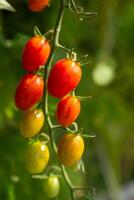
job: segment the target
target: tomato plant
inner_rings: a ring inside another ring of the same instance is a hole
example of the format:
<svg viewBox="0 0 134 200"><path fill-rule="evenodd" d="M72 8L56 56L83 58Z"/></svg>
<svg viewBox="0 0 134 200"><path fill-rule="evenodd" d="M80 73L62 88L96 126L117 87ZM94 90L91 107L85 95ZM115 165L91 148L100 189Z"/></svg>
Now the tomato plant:
<svg viewBox="0 0 134 200"><path fill-rule="evenodd" d="M38 12L42 10L44 8L49 5L49 0L29 0L28 3L29 9L34 12Z"/></svg>
<svg viewBox="0 0 134 200"><path fill-rule="evenodd" d="M63 164L68 167L70 167L76 164L81 158L83 154L84 150L84 142L82 137L78 134L71 133L67 133L63 135L58 144L58 155L61 162Z"/></svg>
<svg viewBox="0 0 134 200"><path fill-rule="evenodd" d="M79 115L80 111L80 103L79 99L75 96L68 95L64 97L59 101L59 102L57 106L57 110L56 113L57 119L59 123L60 124L64 127L68 127L70 125L76 120Z"/></svg>
<svg viewBox="0 0 134 200"><path fill-rule="evenodd" d="M46 144L46 139L51 142L52 149L55 154L57 163L59 164L58 171L63 177L71 193L71 199L75 200L73 191L79 187L73 185L69 177L65 167L70 167L76 164L82 157L84 150L84 141L82 135L79 130L77 123L73 123L78 118L81 109L80 102L80 97L75 96L75 89L80 82L82 75L81 65L83 64L82 61L86 56L78 56L76 52L60 44L59 39L63 17L66 9L76 14L80 20L87 20L93 17L95 13L88 12L84 12L84 9L79 6L74 0L60 0L60 6L59 11L54 29L51 29L43 36L40 31L36 26L35 36L30 39L25 46L22 55L22 60L23 68L29 72L29 73L23 76L16 89L15 100L16 107L24 111L24 116L21 125L21 134L28 139L32 137L31 141L26 150L26 155L25 160L28 171L33 174L40 173L46 168L49 158L49 150ZM48 170L46 174L35 176L39 178L46 178L44 185L44 189L49 198L53 198L57 196L59 192L59 181L56 173L52 176L48 175ZM57 120L59 124L53 124L49 110L49 94L57 98L61 98L57 106L56 114ZM36 12L41 11L44 7L48 5L48 0L29 0L28 5L31 10ZM62 125L68 132L63 135L59 141L57 146L54 135L55 129L60 129ZM63 59L59 60L53 65L53 60L58 48L64 50L67 56ZM39 133L41 129L44 123L44 115L47 128L45 128L43 133ZM51 34L51 46L44 36L49 34ZM74 128L72 129L67 127L73 124ZM87 97L81 97L81 99L87 99ZM40 107L40 106L42 106L42 111Z"/></svg>
<svg viewBox="0 0 134 200"><path fill-rule="evenodd" d="M40 109L32 109L25 111L23 115L23 117L21 123L21 133L23 137L28 138L35 136L41 129L44 123L44 114L42 110Z"/></svg>
<svg viewBox="0 0 134 200"><path fill-rule="evenodd" d="M74 89L76 88L79 83L81 79L82 73L80 66L80 64L71 60L72 59L63 59L59 61L54 65L54 66L51 71L48 79L48 83L47 87L50 94L55 97L60 98L61 98L70 92Z"/></svg>
<svg viewBox="0 0 134 200"><path fill-rule="evenodd" d="M22 56L22 62L24 69L28 70L29 71L34 71L38 69L40 68L38 67L45 65L49 56L50 52L50 46L47 40L42 36L34 36L28 41L24 48ZM38 2L40 2L39 0Z"/></svg>
<svg viewBox="0 0 134 200"><path fill-rule="evenodd" d="M33 174L41 173L45 168L47 166L49 159L49 150L47 146L44 142L38 141L36 141L28 145L27 150L26 148L26 153L25 157L26 167L29 172Z"/></svg>
<svg viewBox="0 0 134 200"><path fill-rule="evenodd" d="M49 199L50 198L55 198L59 193L60 187L59 178L55 175L48 175L50 176L46 179L45 180L43 186L45 192Z"/></svg>
<svg viewBox="0 0 134 200"><path fill-rule="evenodd" d="M29 73L29 74L24 75L21 80L19 84L18 85L15 96L15 101L16 107L22 110L26 110L30 108L36 103L40 100L43 94L43 92L44 82L40 76L33 74Z"/></svg>

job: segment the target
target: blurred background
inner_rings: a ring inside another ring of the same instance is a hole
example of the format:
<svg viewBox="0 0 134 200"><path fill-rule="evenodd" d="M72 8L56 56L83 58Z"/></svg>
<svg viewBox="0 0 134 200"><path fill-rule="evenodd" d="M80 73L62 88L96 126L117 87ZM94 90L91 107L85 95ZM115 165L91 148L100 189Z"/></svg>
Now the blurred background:
<svg viewBox="0 0 134 200"><path fill-rule="evenodd" d="M88 95L92 95L92 100L82 102L82 108L80 116L78 120L79 127L84 127L84 134L95 134L97 138L86 139L85 153L83 158L86 174L80 171L74 171L71 169L68 171L73 182L79 184L89 185L96 188L96 200L134 200L134 102L134 0L127 1L115 0L84 0L78 3L87 10L97 12L98 16L92 21L86 22L67 12L65 15L60 39L61 43L70 48L74 48L80 54L89 54L91 63L82 67L83 75L81 83L75 92L81 96ZM51 7L39 13L33 13L27 9L27 0L11 0L9 1L16 10L15 13L0 10L0 200L42 200L47 199L42 186L42 180L33 179L25 168L24 159L24 154L27 141L20 136L19 125L21 114L14 106L14 95L17 83L25 72L22 68L21 59L22 50L26 42L33 34L33 29L36 24L43 34L54 26L57 14L59 1L55 1L51 0ZM65 200L69 200L69 192L64 182L61 177L61 190L59 199ZM63 51L58 51L55 56L55 61L65 56ZM54 162L54 157L52 152L50 164ZM56 134L57 139L62 132Z"/></svg>

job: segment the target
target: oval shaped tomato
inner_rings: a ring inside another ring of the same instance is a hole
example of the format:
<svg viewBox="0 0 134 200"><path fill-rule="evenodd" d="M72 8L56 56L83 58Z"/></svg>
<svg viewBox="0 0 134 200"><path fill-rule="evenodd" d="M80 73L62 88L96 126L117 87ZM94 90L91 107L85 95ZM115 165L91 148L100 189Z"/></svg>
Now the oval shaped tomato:
<svg viewBox="0 0 134 200"><path fill-rule="evenodd" d="M36 75L30 73L23 76L19 84L18 85L15 96L15 101L16 107L22 110L26 110L30 108L36 103L40 100L43 94L43 92L44 82L40 76Z"/></svg>
<svg viewBox="0 0 134 200"><path fill-rule="evenodd" d="M82 74L80 66L80 64L73 61L69 59L63 59L59 61L54 65L54 66L51 71L48 79L48 83L47 87L50 94L55 97L60 98L61 98L67 94L75 88L76 88L79 83L81 79Z"/></svg>
<svg viewBox="0 0 134 200"><path fill-rule="evenodd" d="M38 12L42 10L44 8L49 5L49 0L29 0L28 5L30 10L34 12Z"/></svg>
<svg viewBox="0 0 134 200"><path fill-rule="evenodd" d="M52 198L56 197L59 193L60 187L60 185L58 177L54 175L50 175L45 181L44 184L43 188L44 186L44 190L46 194L48 197L48 198Z"/></svg>
<svg viewBox="0 0 134 200"><path fill-rule="evenodd" d="M23 50L22 59L23 68L29 71L33 71L38 70L40 66L45 65L49 56L50 52L50 46L47 40L42 36L37 36L33 37L28 41Z"/></svg>
<svg viewBox="0 0 134 200"><path fill-rule="evenodd" d="M44 123L44 115L42 110L40 109L30 109L32 110L28 110L24 113L21 123L21 133L23 137L28 138L35 136L41 129Z"/></svg>
<svg viewBox="0 0 134 200"><path fill-rule="evenodd" d="M81 158L83 154L84 150L84 143L83 139L80 135L71 133L67 133L69 134L64 134L60 140L58 144L58 148L57 150L59 158L62 164L63 164L68 167L70 167L76 164Z"/></svg>
<svg viewBox="0 0 134 200"><path fill-rule="evenodd" d="M60 101L57 106L57 112L56 110L57 119L59 123L60 124L64 127L68 127L70 125L76 120L80 113L80 103L79 99L75 96L68 95L64 97L60 100Z"/></svg>
<svg viewBox="0 0 134 200"><path fill-rule="evenodd" d="M44 170L48 163L49 159L49 150L47 146L44 142L39 141L35 141L37 142L34 142L28 145L27 150L26 148L26 153L25 157L26 167L29 172L33 174L41 173Z"/></svg>

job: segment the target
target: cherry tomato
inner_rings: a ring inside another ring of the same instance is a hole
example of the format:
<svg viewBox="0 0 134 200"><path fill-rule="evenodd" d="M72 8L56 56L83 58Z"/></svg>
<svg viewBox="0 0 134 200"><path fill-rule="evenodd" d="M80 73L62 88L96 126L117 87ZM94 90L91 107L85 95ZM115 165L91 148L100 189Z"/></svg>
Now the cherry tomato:
<svg viewBox="0 0 134 200"><path fill-rule="evenodd" d="M76 164L81 158L83 154L84 150L84 143L83 139L80 135L71 133L67 133L69 134L64 134L60 140L58 144L58 155L61 162L63 164L68 167L70 167Z"/></svg>
<svg viewBox="0 0 134 200"><path fill-rule="evenodd" d="M48 197L49 198L53 198L57 196L59 194L60 186L59 180L57 176L53 175L50 176L45 180L44 185L44 190L46 194Z"/></svg>
<svg viewBox="0 0 134 200"><path fill-rule="evenodd" d="M26 161L26 167L30 173L34 174L39 173L41 173L46 167L48 163L49 159L49 150L47 146L44 142L39 141L35 141L37 142L34 142L28 145L27 149L26 150L25 163Z"/></svg>
<svg viewBox="0 0 134 200"><path fill-rule="evenodd" d="M44 8L49 5L49 0L29 0L28 5L30 10L34 12L38 12L42 10Z"/></svg>
<svg viewBox="0 0 134 200"><path fill-rule="evenodd" d="M30 73L23 76L19 84L18 85L15 96L15 101L16 107L17 107L22 110L26 110L30 108L36 103L40 100L43 94L43 92L44 82L40 76L36 75Z"/></svg>
<svg viewBox="0 0 134 200"><path fill-rule="evenodd" d="M45 65L49 56L50 52L50 46L47 40L42 36L34 36L28 41L24 48L22 56L22 60L23 68L29 71L33 71L38 70L40 66ZM39 0L37 1L40 2Z"/></svg>
<svg viewBox="0 0 134 200"><path fill-rule="evenodd" d="M32 110L28 110L24 113L23 118L21 124L21 133L23 137L28 138L35 136L41 129L44 123L44 115L42 110L40 109L30 109Z"/></svg>
<svg viewBox="0 0 134 200"><path fill-rule="evenodd" d="M61 98L67 94L75 88L76 88L79 83L81 79L82 74L80 66L80 64L73 61L69 59L63 59L59 61L54 65L54 66L51 71L48 79L48 83L47 87L50 94L55 97L60 98Z"/></svg>
<svg viewBox="0 0 134 200"><path fill-rule="evenodd" d="M57 106L57 111L56 113L58 122L64 127L66 127L70 125L76 120L79 115L80 111L80 102L78 98L74 96L68 95L64 97L60 100L60 101Z"/></svg>

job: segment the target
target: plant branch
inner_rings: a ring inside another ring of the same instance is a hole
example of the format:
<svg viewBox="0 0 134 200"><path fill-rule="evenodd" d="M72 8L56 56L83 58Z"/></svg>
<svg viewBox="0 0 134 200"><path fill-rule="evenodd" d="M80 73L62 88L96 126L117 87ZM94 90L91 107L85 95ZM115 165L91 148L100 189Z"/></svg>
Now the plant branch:
<svg viewBox="0 0 134 200"><path fill-rule="evenodd" d="M60 48L71 54L71 55L74 59L76 57L76 53L61 45L60 45L59 41L59 37L61 29L64 13L64 12L67 7L65 1L66 0L60 0L60 6L57 19L54 30L53 31L52 46L49 58L44 69L44 83L45 81L44 88L44 92L42 106L43 106L43 110L46 120L46 124L48 128L48 132L49 134L52 147L52 148L55 153L56 158L62 173L64 179L70 191L72 200L75 200L75 190L80 189L86 190L87 188L82 186L78 187L73 185L64 166L65 165L62 165L58 157L57 152L57 147L55 141L54 135L54 131L58 128L64 128L60 125L53 125L51 119L49 115L48 102L48 96L47 85L49 74L51 69L52 63L56 49L59 48ZM74 129L76 131L78 131L78 127L76 123L73 123Z"/></svg>
<svg viewBox="0 0 134 200"><path fill-rule="evenodd" d="M54 127L51 121L50 117L48 113L48 92L46 88L48 80L49 73L52 65L52 63L57 46L58 48L59 42L59 35L61 30L62 22L64 14L65 8L66 8L64 0L60 0L60 7L56 23L54 30L53 37L52 46L49 58L47 62L46 66L44 70L44 78L45 84L44 88L43 103L43 111L46 119L46 123L48 127L48 130L52 146L52 147L54 151L58 162L61 169L61 171L65 181L67 184L70 190L71 194L72 200L74 200L73 190L73 186L69 178L65 168L60 162L57 155L57 149L54 137Z"/></svg>

